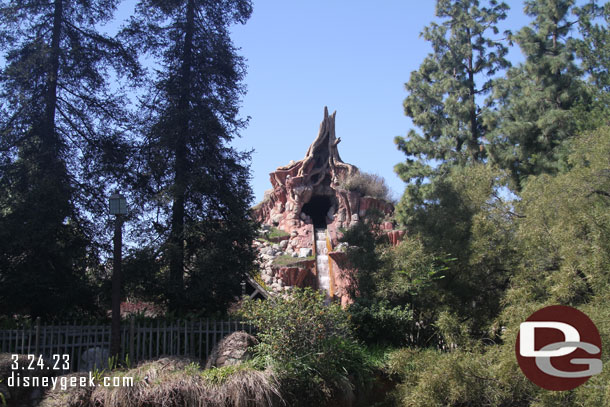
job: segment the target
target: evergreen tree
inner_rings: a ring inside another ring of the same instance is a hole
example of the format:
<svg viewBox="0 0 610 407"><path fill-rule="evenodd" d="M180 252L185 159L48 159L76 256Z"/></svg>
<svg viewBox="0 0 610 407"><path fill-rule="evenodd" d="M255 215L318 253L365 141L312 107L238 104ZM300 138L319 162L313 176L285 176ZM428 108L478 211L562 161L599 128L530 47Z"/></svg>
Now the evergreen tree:
<svg viewBox="0 0 610 407"><path fill-rule="evenodd" d="M149 89L144 108L144 120L141 128L145 136L142 144L140 190L144 197L141 201L150 203L144 211L156 210L159 216L154 225L164 243L159 252L167 271L167 296L171 310L220 310L240 292L240 284L251 270L254 257L251 245L255 230L248 214L252 196L249 184L249 170L245 164L250 154L237 151L227 145L245 124L238 116L239 98L245 90L241 84L245 71L243 59L237 55L229 36L229 24L246 22L251 13L251 3L245 0L229 0L214 2L192 0L165 2L148 0L137 3L137 14L125 31L125 35L156 59L160 67Z"/></svg>
<svg viewBox="0 0 610 407"><path fill-rule="evenodd" d="M396 138L397 145L407 156L407 160L394 168L408 186L397 208L398 219L406 225L410 233L422 242L424 253L430 258L442 260L444 278L435 283L439 299L435 312L430 312L428 317L437 318L441 309L451 310L463 321L467 321L473 333L480 334L499 309L498 299L506 283L510 257L508 251L494 250L485 245L485 241L508 241L511 237L510 229L503 221L508 205L496 195L504 179L503 174L486 165L489 129L482 120L492 106L492 101L483 101L491 91L493 77L510 65L506 59L507 49L503 43L497 25L506 17L507 5L496 1L483 2L475 1L438 0L436 14L443 22L430 24L422 34L432 44L433 52L424 61L418 71L413 72L406 86L409 94L404 103L405 112L422 131L421 135L412 129L406 139Z"/></svg>
<svg viewBox="0 0 610 407"><path fill-rule="evenodd" d="M525 4L525 12L534 19L530 26L525 27L516 34L515 38L526 58L526 62L508 71L506 77L496 81L494 96L501 101L498 111L491 115L488 124L494 130L490 137L492 160L501 167L510 171L514 188L520 189L528 176L557 170L561 164L562 142L575 135L576 125L573 108L579 104L588 105L587 92L580 79L582 73L576 64L574 51L570 44L572 27L577 22L570 19L574 0L527 0Z"/></svg>
<svg viewBox="0 0 610 407"><path fill-rule="evenodd" d="M581 7L575 8L574 12L578 17L578 27L582 38L573 40L577 56L582 60L582 68L590 75L591 83L599 89L607 93L610 91L610 32L607 25L610 21L610 3L606 2L603 6L599 6L595 0L594 0Z"/></svg>
<svg viewBox="0 0 610 407"><path fill-rule="evenodd" d="M586 306L588 314L594 319L596 314L605 330L610 327L604 318L608 313L608 300L610 296L610 276L608 272L610 265L610 177L608 159L610 155L610 127L601 127L586 134L579 135L571 140L567 157L568 169L555 175L547 174L532 177L522 191L522 198L516 209L524 215L516 223L515 248L518 252L518 261L506 296L502 322L515 327L534 309L538 309L544 304L561 304L579 307Z"/></svg>
<svg viewBox="0 0 610 407"><path fill-rule="evenodd" d="M59 0L49 2L31 0L27 1L5 1L0 4L0 45L5 52L5 64L0 77L0 100L2 104L0 154L0 250L0 295L3 313L55 314L78 307L90 307L92 295L88 291L86 273L99 265L92 241L95 225L91 219L105 210L106 202L104 187L108 185L106 177L115 173L125 152L117 148L117 135L110 125L123 115L119 98L108 93L107 80L110 65L121 69L132 60L130 55L115 41L99 33L95 27L110 20L117 1L101 0L88 2Z"/></svg>
<svg viewBox="0 0 610 407"><path fill-rule="evenodd" d="M591 101L585 100L576 108L576 126L579 133L593 130L604 125L610 125L609 113L610 109L610 31L607 26L610 21L610 3L599 6L596 0L592 0L588 3L573 10L578 17L578 25L580 36L572 39L572 44L581 63L582 68L586 75L588 89L591 94Z"/></svg>
<svg viewBox="0 0 610 407"><path fill-rule="evenodd" d="M414 130L410 130L407 138L397 137L395 141L399 149L407 155L407 162L396 165L395 170L404 181L410 183L404 195L400 211L405 222L412 208L424 203L433 185L422 185L426 178L432 181L447 170L447 166L462 165L468 162L479 162L485 158L484 141L487 131L482 122L482 114L488 106L480 106L480 100L491 91L491 77L510 64L505 58L508 49L497 39L492 39L498 32L497 24L506 17L507 5L493 0L488 2L488 6L481 6L478 0L457 1L453 0L438 0L435 13L440 20L440 24L434 23L424 29L422 36L431 43L433 51L422 63L419 70L412 72L406 88L409 93L404 102L405 113L424 134L419 134Z"/></svg>

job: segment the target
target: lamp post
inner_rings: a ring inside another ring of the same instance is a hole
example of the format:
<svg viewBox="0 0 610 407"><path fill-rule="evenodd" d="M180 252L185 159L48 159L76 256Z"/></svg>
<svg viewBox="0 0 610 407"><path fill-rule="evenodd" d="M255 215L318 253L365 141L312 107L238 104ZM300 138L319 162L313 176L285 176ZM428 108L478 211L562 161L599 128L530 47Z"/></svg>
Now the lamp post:
<svg viewBox="0 0 610 407"><path fill-rule="evenodd" d="M110 356L119 358L120 350L120 327L121 279L122 251L122 229L123 215L127 214L127 210L126 199L117 192L109 197L109 213L115 216L115 226L113 244L114 242L113 263L112 286L112 296L111 300L112 304L111 340L110 347Z"/></svg>

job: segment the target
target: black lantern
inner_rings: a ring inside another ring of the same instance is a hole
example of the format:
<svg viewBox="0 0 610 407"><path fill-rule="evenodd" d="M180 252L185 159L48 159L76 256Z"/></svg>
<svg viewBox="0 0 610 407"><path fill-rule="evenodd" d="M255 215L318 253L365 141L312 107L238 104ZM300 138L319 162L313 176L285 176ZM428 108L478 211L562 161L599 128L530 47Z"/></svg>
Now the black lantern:
<svg viewBox="0 0 610 407"><path fill-rule="evenodd" d="M112 215L127 215L127 205L125 197L118 193L116 193L109 197L109 213Z"/></svg>

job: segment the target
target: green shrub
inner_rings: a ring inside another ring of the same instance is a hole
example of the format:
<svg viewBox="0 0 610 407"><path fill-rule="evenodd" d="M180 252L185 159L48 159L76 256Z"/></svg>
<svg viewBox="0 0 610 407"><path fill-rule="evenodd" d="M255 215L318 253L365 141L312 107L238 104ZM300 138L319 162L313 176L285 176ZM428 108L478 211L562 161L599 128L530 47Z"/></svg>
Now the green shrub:
<svg viewBox="0 0 610 407"><path fill-rule="evenodd" d="M571 391L557 392L544 390L531 383L519 369L515 356L514 341L506 341L503 345L480 346L475 350L459 350L447 353L429 349L404 348L390 353L386 362L386 370L400 382L395 392L394 397L398 405L405 407L432 407L436 406L451 407L471 406L476 407L599 407L610 407L608 379L610 374L606 368L601 374L593 376L587 383ZM605 365L608 357L602 356Z"/></svg>
<svg viewBox="0 0 610 407"><path fill-rule="evenodd" d="M349 191L357 192L363 195L385 200L391 202L390 191L384 180L380 175L363 172L358 172L349 176L342 182L342 188Z"/></svg>
<svg viewBox="0 0 610 407"><path fill-rule="evenodd" d="M349 325L347 313L337 304L324 305L324 297L319 293L306 288L305 290L296 290L289 296L276 298L265 301L247 301L242 309L243 317L256 326L260 343L256 348L257 358L264 361L265 365L272 367L280 381L282 394L290 406L299 406L325 405L332 401L333 405L339 404L338 400L353 397L353 384L363 385L369 376L370 370L363 349L354 338Z"/></svg>
<svg viewBox="0 0 610 407"><path fill-rule="evenodd" d="M486 352L458 351L447 353L431 350L422 350L402 349L392 354L388 363L391 372L402 377L402 382L398 387L396 395L400 405L406 407L463 406L499 406L524 407L528 406L536 389L524 376L519 369L514 354L514 350L507 347L494 346L486 348Z"/></svg>
<svg viewBox="0 0 610 407"><path fill-rule="evenodd" d="M383 239L375 235L369 223L361 222L344 232L343 241L349 244L346 251L350 263L357 272L351 275L350 288L352 296L356 298L356 302L350 309L358 337L368 344L384 344L396 346L417 345L427 346L437 342L437 330L433 325L437 318L439 310L447 306L444 302L446 296L441 286L447 266L454 259L434 255L426 252L420 238L416 236L407 236L395 247L384 244Z"/></svg>
<svg viewBox="0 0 610 407"><path fill-rule="evenodd" d="M391 306L388 301L383 300L379 301L374 301L360 300L352 304L348 309L352 326L357 337L369 345L381 345L404 346L409 342L408 337L412 329L413 322L412 313L406 306Z"/></svg>
<svg viewBox="0 0 610 407"><path fill-rule="evenodd" d="M470 348L477 343L470 337L471 325L470 321L460 322L460 318L454 313L446 310L439 313L435 326L446 347L451 348L455 347L466 348Z"/></svg>
<svg viewBox="0 0 610 407"><path fill-rule="evenodd" d="M276 256L272 263L273 265L278 267L289 266L293 266L297 267L300 264L309 261L315 260L315 256L309 256L304 258L302 257L293 257L289 255Z"/></svg>
<svg viewBox="0 0 610 407"><path fill-rule="evenodd" d="M275 243L287 238L291 235L290 234L276 227L271 227L267 230L263 230L259 235L259 240L267 241L273 243Z"/></svg>

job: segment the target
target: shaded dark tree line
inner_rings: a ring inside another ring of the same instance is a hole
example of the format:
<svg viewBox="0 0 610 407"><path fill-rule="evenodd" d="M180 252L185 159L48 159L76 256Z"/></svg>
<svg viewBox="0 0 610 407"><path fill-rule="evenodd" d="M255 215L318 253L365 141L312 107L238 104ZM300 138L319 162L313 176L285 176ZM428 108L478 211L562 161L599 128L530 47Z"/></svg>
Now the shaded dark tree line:
<svg viewBox="0 0 610 407"><path fill-rule="evenodd" d="M392 401L399 406L598 406L607 402L607 387L582 386L568 391L547 391L533 384L521 371L514 354L521 323L537 310L550 305L567 305L583 311L596 325L602 338L610 338L610 133L608 87L608 68L610 3L587 0L527 0L522 3L531 23L513 33L498 33L494 27L507 11L506 4L492 0L437 0L437 20L422 34L432 42L433 51L408 81L405 111L418 129L395 141L407 160L394 168L408 184L398 207L398 219L408 232L397 248L375 241L371 228L363 224L345 235L352 243L347 254L365 273L355 280L363 295L350 308L352 322L359 337L370 344L403 346L388 356L389 370L400 378ZM521 48L525 61L514 66L504 66L499 59L510 45L509 40ZM474 75L474 88L469 74L472 60L477 67L492 63L487 75ZM604 370L593 379L606 384L610 373ZM605 365L609 356L600 355Z"/></svg>
<svg viewBox="0 0 610 407"><path fill-rule="evenodd" d="M107 209L108 196L117 189L129 197L129 231L139 247L125 254L124 277L128 292L167 304L175 312L211 312L223 309L240 291L240 283L250 271L254 257L250 247L255 225L247 219L252 196L249 184L248 153L236 151L228 144L246 124L237 114L246 66L228 36L229 25L247 21L251 12L250 1L139 1L132 16L115 37L101 33L100 27L112 21L119 0L84 1L62 0L48 1L5 1L0 4L0 45L5 55L0 78L0 277L0 302L3 314L36 316L93 313L108 306L110 266L104 260L109 251L112 220Z"/></svg>
<svg viewBox="0 0 610 407"><path fill-rule="evenodd" d="M525 0L524 11L531 23L513 32L502 32L499 28L509 9L506 3L493 0L436 0L436 20L422 31L423 38L430 42L432 50L406 84L405 112L416 128L394 141L407 158L394 168L407 185L397 208L396 219L407 231L404 242L396 249L374 242L365 224L345 235L353 247L347 250L353 262L363 271L355 281L364 297L356 301L355 310L366 338L396 344L436 345L439 337L461 346L473 339L503 340L499 327L516 321L511 312L525 318L520 305L549 302L580 306L606 294L608 286L605 269L610 253L605 242L610 234L608 226L608 177L610 165L607 159L608 135L608 24L610 5L594 1L552 0ZM399 326L385 321L389 318L403 319L409 316L414 324L398 335L378 326ZM510 46L518 46L525 59L513 67L506 58Z"/></svg>
<svg viewBox="0 0 610 407"><path fill-rule="evenodd" d="M578 139L586 132L608 126L607 71L609 5L592 0L578 2L571 0L529 0L524 2L524 11L531 23L513 32L500 32L498 27L508 11L507 3L493 0L437 0L437 21L424 30L423 37L432 43L433 50L406 84L408 95L404 102L405 112L419 129L410 131L407 137L395 139L398 147L408 158L395 167L400 177L408 183L398 208L398 217L411 233L422 241L425 252L433 256L454 258L437 284L443 294L442 301L458 320L468 323L473 332L482 332L501 310L503 297L523 259L517 239L519 229L533 213L524 213L521 198L533 192L530 183L542 176L558 176L571 170L570 156ZM505 59L509 46L518 46L524 58L523 62L513 66Z"/></svg>

